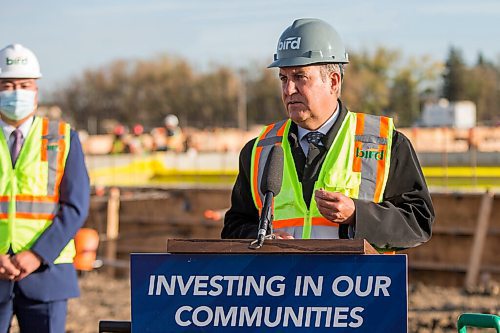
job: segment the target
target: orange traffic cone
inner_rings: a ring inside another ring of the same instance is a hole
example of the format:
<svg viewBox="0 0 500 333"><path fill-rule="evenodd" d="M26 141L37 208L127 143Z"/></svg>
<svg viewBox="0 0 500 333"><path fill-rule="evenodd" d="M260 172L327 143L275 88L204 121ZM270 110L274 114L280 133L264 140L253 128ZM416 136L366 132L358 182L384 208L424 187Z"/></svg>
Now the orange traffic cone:
<svg viewBox="0 0 500 333"><path fill-rule="evenodd" d="M88 228L81 228L74 237L76 250L76 255L74 259L74 265L77 270L84 271L91 271L94 267L94 263L96 259L96 255L99 242L99 236L96 230Z"/></svg>

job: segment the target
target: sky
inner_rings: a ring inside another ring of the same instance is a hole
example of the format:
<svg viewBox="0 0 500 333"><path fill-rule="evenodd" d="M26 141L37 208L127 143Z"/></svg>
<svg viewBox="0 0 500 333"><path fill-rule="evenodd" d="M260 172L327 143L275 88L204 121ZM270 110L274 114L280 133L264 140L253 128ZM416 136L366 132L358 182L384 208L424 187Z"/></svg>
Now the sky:
<svg viewBox="0 0 500 333"><path fill-rule="evenodd" d="M271 62L280 34L297 18L312 17L326 20L339 32L349 52L372 51L381 46L402 51L405 57L430 55L435 60L445 60L451 45L460 48L467 63L474 64L480 51L488 59L496 63L500 63L500 1L496 0L425 0L415 1L379 0L375 1L345 0L164 0L97 0L75 1L51 0L2 0L0 24L0 48L12 43L19 43L33 50L38 57L44 77L39 83L42 95L44 90L51 91L62 87L87 69L103 68L116 59L153 59L162 54L169 54L186 58L195 69L206 70L215 64L222 64L237 68L246 67L257 62L264 64Z"/></svg>

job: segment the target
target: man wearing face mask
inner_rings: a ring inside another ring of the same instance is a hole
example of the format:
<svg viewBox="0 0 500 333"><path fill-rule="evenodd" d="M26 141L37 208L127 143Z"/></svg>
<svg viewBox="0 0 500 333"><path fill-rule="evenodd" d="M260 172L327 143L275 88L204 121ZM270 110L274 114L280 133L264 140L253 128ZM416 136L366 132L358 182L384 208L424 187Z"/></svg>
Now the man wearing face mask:
<svg viewBox="0 0 500 333"><path fill-rule="evenodd" d="M73 237L84 222L88 212L89 202L89 181L80 142L76 134L65 121L48 119L35 116L38 103L38 92L37 81L41 76L38 60L30 50L17 43L0 50L0 170L0 333L8 332L12 316L17 317L21 332L65 332L67 298L78 297L79 291L76 273L72 263L75 252Z"/></svg>

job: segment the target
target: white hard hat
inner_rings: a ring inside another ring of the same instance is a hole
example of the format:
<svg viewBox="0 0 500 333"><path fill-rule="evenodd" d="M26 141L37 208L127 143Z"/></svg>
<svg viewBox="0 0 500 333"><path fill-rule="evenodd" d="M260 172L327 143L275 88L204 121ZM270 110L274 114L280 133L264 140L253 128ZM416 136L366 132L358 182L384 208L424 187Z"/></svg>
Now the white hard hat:
<svg viewBox="0 0 500 333"><path fill-rule="evenodd" d="M33 52L19 44L11 44L0 51L0 78L32 78L37 79L41 77L39 62Z"/></svg>
<svg viewBox="0 0 500 333"><path fill-rule="evenodd" d="M165 116L164 122L166 126L177 127L179 123L178 117L172 114Z"/></svg>

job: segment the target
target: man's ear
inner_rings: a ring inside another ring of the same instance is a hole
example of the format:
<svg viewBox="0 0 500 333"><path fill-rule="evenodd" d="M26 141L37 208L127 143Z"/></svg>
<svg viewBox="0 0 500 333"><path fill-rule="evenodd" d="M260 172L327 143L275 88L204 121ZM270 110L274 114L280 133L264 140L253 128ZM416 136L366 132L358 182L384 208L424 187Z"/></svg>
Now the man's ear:
<svg viewBox="0 0 500 333"><path fill-rule="evenodd" d="M331 90L338 95L340 95L341 83L341 76L340 74L336 72L332 72L330 77L331 81Z"/></svg>

